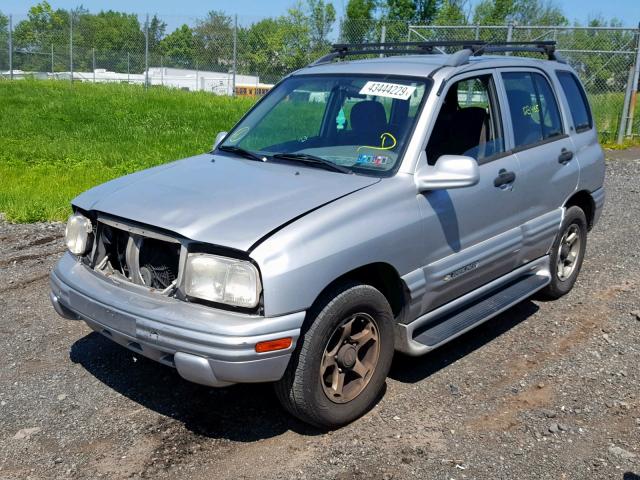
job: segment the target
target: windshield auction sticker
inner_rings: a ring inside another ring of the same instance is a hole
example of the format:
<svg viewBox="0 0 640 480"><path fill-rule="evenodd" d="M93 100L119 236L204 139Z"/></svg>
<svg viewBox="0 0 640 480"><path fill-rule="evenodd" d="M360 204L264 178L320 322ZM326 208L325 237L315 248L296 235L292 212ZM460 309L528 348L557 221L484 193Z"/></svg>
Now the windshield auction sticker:
<svg viewBox="0 0 640 480"><path fill-rule="evenodd" d="M368 81L362 88L359 93L363 95L368 95L392 98L403 100L408 100L417 88L415 87L406 85L382 82Z"/></svg>

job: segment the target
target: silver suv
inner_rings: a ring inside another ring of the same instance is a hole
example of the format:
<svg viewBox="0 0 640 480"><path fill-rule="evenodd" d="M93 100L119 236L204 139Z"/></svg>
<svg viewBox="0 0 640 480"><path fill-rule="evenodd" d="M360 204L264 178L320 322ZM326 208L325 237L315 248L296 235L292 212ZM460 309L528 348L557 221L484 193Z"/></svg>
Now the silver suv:
<svg viewBox="0 0 640 480"><path fill-rule="evenodd" d="M395 349L412 356L424 355L535 293L556 299L572 289L584 258L587 234L600 215L604 201L604 159L584 90L573 69L558 57L552 42L525 44L487 44L480 42L424 42L404 44L337 45L331 54L281 80L229 133L219 134L213 151L113 180L77 196L65 235L68 249L51 274L51 300L60 316L85 321L91 328L128 349L174 368L186 380L215 387L248 382L275 382L275 392L288 412L318 427L333 428L352 421L372 407L382 391ZM512 55L511 51L544 54L544 60ZM459 47L457 52L445 55L440 48ZM350 55L375 58L347 60Z"/></svg>

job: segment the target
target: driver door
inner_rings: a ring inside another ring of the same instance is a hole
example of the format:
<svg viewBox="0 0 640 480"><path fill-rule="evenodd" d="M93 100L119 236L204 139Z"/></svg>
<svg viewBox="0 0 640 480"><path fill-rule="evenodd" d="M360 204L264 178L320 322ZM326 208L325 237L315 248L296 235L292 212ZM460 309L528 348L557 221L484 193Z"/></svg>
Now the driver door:
<svg viewBox="0 0 640 480"><path fill-rule="evenodd" d="M522 243L521 224L520 166L517 157L508 151L509 143L505 137L504 107L498 97L494 71L483 71L455 77L447 82L447 87L441 95L439 111L430 134L423 160L432 166L442 154L463 155L475 158L479 164L480 182L473 187L430 191L417 196L425 226L425 252L424 273L426 281L426 291L422 306L423 314L503 275L516 268L518 255Z"/></svg>

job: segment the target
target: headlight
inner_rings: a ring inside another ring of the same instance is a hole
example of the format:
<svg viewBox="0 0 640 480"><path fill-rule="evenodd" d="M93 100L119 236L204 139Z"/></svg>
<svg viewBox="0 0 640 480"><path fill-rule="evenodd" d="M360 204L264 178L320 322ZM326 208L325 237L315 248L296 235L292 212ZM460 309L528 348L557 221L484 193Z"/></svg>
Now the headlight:
<svg viewBox="0 0 640 480"><path fill-rule="evenodd" d="M252 263L236 259L201 253L192 253L187 256L185 275L185 290L187 295L210 301L236 306L251 308L257 306L261 289L258 271Z"/></svg>
<svg viewBox="0 0 640 480"><path fill-rule="evenodd" d="M75 213L69 217L65 232L65 242L70 252L76 255L83 255L91 248L92 236L92 225L90 220L84 216L78 213Z"/></svg>

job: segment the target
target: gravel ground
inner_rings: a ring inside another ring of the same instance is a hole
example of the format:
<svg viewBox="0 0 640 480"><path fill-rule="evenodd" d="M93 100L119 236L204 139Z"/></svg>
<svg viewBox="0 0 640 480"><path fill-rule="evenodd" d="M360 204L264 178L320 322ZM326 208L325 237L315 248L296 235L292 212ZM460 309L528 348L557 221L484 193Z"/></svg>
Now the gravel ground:
<svg viewBox="0 0 640 480"><path fill-rule="evenodd" d="M61 224L11 225L0 221L0 346L4 359L0 374L0 478L212 478L391 479L416 478L453 479L605 479L640 480L640 282L638 226L640 222L640 150L609 152L607 205L601 221L590 235L586 259L577 286L567 297L555 302L526 301L437 351L419 359L396 356L384 398L368 415L343 429L328 433L318 432L290 418L280 408L268 384L211 389L185 382L171 369L139 357L92 332L84 323L61 320L49 305L47 275L63 250Z"/></svg>

